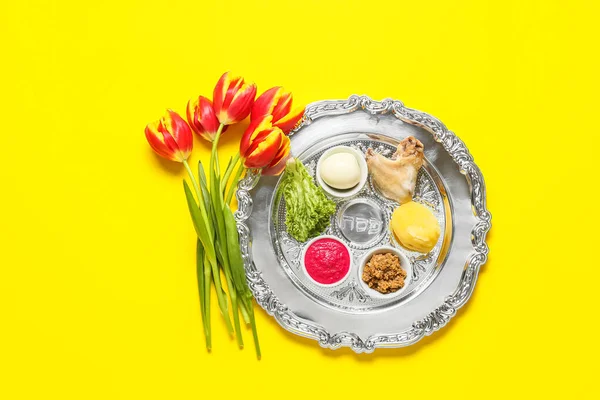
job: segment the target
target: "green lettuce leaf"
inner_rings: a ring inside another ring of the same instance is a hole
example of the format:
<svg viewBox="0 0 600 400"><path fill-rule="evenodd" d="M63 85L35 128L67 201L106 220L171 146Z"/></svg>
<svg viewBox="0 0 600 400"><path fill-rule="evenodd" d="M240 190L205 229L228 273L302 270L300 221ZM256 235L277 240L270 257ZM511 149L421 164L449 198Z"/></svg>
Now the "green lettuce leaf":
<svg viewBox="0 0 600 400"><path fill-rule="evenodd" d="M285 201L287 211L286 218L286 224L288 233L298 241L303 242L322 233L327 227L334 212L336 207L334 202L327 198L323 190L314 183L312 178L301 161L295 158L291 158L287 163L282 182L280 187Z"/></svg>

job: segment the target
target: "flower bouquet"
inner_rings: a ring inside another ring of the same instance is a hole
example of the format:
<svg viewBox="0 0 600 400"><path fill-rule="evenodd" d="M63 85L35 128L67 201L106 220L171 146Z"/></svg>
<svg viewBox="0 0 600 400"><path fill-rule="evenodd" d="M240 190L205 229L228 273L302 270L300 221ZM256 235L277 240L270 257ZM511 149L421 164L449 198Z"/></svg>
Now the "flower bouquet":
<svg viewBox="0 0 600 400"><path fill-rule="evenodd" d="M304 114L304 107L292 109L292 94L279 87L274 87L264 92L256 100L257 86L240 77L234 77L228 72L221 76L214 89L212 101L203 96L190 100L187 105L187 121L171 109L159 120L146 125L145 134L152 149L160 156L173 161L182 163L188 173L190 183L184 180L184 192L197 237L196 264L198 288L207 350L212 349L211 332L210 297L213 286L215 291L219 308L229 333L235 335L239 348L243 347L240 317L251 326L257 357L261 355L253 308L252 295L248 287L238 240L237 224L230 205L238 182L247 169L260 170L263 175L278 175L283 171L290 156L290 141L287 135L298 123ZM229 160L225 172L221 174L218 146L220 137L229 126L240 122L250 116L250 124L242 136L238 153ZM205 168L199 161L196 176L188 162L193 146L193 132L212 143L209 165Z"/></svg>

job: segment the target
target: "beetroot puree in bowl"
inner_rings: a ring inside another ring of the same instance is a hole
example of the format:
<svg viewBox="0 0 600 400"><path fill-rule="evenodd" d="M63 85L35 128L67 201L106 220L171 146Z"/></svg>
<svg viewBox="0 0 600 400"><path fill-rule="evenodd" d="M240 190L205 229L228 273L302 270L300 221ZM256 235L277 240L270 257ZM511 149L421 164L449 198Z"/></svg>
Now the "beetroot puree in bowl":
<svg viewBox="0 0 600 400"><path fill-rule="evenodd" d="M309 245L305 252L304 259L304 264L307 274L315 281L320 284L327 285L334 284L345 278L349 271L350 267L350 255L348 250L345 245L338 240L333 238L325 237L317 239L311 243Z"/></svg>

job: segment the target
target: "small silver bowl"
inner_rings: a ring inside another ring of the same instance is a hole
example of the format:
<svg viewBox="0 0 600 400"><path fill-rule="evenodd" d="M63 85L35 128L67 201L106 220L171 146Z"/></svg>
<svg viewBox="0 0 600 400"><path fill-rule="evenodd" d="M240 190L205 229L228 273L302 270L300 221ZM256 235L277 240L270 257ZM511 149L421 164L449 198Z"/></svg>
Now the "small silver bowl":
<svg viewBox="0 0 600 400"><path fill-rule="evenodd" d="M388 299L399 295L403 293L409 285L412 277L412 265L407 256L395 248L387 246L378 247L366 253L361 260L358 271L359 274L358 279L361 286L367 293L369 296L380 299ZM385 294L381 293L376 290L371 288L363 281L362 277L364 269L371 257L377 254L383 254L385 253L391 253L399 257L401 266L407 273L404 286L400 289L392 293Z"/></svg>
<svg viewBox="0 0 600 400"><path fill-rule="evenodd" d="M336 146L324 152L318 160L315 174L317 182L323 189L327 193L333 197L338 198L348 198L353 196L360 192L360 191L364 186L368 177L368 167L364 155L354 148L347 146ZM359 166L361 175L360 180L355 187L347 189L337 189L330 186L325 182L322 179L320 175L320 170L322 162L330 156L338 153L349 153L355 156Z"/></svg>
<svg viewBox="0 0 600 400"><path fill-rule="evenodd" d="M348 246L341 240L338 237L330 235L322 235L314 238L308 241L304 247L301 256L301 260L302 270L304 274L310 281L319 286L324 287L332 287L338 285L347 279L353 269L353 261L352 254ZM349 256L349 266L348 270L344 276L337 281L329 284L321 283L315 280L308 272L306 268L305 261L306 252L311 245L316 241L321 239L331 239L336 241L343 245L347 252Z"/></svg>

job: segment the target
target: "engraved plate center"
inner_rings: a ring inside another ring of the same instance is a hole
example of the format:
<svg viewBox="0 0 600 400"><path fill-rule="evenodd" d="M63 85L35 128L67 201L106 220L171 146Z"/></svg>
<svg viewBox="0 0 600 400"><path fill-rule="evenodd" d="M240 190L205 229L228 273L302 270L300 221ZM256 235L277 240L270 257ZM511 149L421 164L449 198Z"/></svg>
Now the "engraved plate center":
<svg viewBox="0 0 600 400"><path fill-rule="evenodd" d="M361 198L349 202L340 209L337 220L338 227L343 236L350 242L364 244L372 242L380 238L384 231L384 219L379 205L367 199Z"/></svg>

